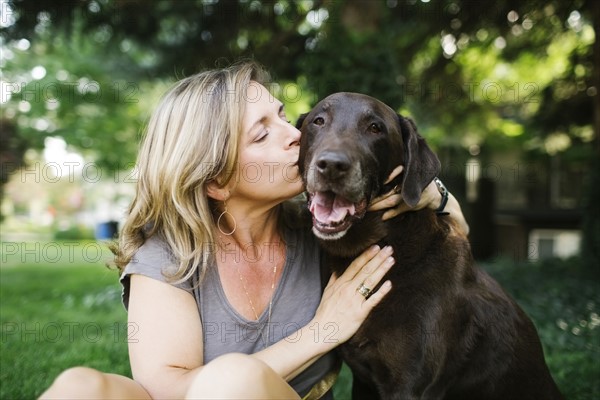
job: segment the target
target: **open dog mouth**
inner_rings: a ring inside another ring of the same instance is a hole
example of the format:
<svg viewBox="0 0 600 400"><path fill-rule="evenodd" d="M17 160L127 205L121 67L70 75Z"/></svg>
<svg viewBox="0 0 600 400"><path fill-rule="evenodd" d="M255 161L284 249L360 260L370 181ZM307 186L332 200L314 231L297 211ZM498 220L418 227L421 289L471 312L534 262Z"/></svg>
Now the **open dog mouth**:
<svg viewBox="0 0 600 400"><path fill-rule="evenodd" d="M309 209L313 217L313 230L316 235L322 239L331 240L341 238L351 226L353 222L363 217L367 208L367 200L363 199L357 203L352 202L342 196L331 191L319 191L314 193L309 193Z"/></svg>

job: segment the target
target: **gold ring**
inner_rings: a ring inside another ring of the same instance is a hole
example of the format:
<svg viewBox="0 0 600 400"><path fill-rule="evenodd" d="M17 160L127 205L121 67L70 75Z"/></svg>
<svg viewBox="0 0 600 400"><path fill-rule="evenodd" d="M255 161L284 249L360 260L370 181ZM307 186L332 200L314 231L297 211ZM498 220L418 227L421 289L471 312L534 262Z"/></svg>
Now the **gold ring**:
<svg viewBox="0 0 600 400"><path fill-rule="evenodd" d="M360 285L357 289L358 293L362 295L362 296L366 298L370 295L371 291L371 289L364 285L364 282L360 284Z"/></svg>

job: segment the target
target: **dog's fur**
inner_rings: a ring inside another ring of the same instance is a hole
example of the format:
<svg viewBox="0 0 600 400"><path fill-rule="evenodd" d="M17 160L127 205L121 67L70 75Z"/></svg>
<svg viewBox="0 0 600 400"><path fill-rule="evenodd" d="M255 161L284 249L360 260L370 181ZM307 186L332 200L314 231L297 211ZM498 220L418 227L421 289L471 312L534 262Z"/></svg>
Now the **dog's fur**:
<svg viewBox="0 0 600 400"><path fill-rule="evenodd" d="M365 212L370 200L399 184L405 202L412 207L418 202L422 191L439 172L440 162L418 133L412 121L397 114L388 106L372 97L353 93L336 93L324 99L297 122L302 132L299 166L306 185L313 218L313 229L326 253L331 270L340 275L358 254L375 243L393 245L396 264L384 278L392 281L393 289L371 313L355 335L339 349L354 375L353 397L367 399L398 399L549 400L562 398L545 364L542 347L533 324L511 297L487 274L474 266L468 240L449 216L439 216L430 209L408 212L383 223L380 212ZM405 165L402 175L388 184L383 183L396 165Z"/></svg>

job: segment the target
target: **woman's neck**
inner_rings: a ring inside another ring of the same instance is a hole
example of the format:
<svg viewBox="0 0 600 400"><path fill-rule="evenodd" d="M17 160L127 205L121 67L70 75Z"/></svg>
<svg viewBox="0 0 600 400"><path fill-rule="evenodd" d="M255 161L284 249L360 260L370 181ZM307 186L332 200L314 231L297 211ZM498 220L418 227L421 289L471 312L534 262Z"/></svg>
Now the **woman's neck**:
<svg viewBox="0 0 600 400"><path fill-rule="evenodd" d="M274 208L263 214L252 213L250 210L247 215L236 209L232 210L228 208L231 217L235 218L235 230L230 236L219 232L218 261L223 265L240 265L264 267L269 270L271 263L279 263L285 256L285 245L279 229L279 208Z"/></svg>
<svg viewBox="0 0 600 400"><path fill-rule="evenodd" d="M241 210L237 208L228 207L228 228L234 232L230 235L219 234L220 240L227 246L233 246L243 249L249 249L255 247L261 247L281 243L282 241L279 225L280 212L278 207L272 208L265 212L260 213L255 210ZM230 219L235 219L235 223Z"/></svg>

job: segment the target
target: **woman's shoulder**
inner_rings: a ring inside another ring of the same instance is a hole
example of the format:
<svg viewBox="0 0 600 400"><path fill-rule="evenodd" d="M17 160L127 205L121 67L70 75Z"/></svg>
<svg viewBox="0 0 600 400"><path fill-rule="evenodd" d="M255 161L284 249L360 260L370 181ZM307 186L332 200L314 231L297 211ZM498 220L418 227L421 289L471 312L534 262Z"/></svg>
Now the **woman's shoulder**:
<svg viewBox="0 0 600 400"><path fill-rule="evenodd" d="M129 274L138 273L152 277L163 281L166 274L167 276L172 269L178 266L166 241L158 235L153 235L145 240L145 241L134 254L130 261L123 271L124 275Z"/></svg>
<svg viewBox="0 0 600 400"><path fill-rule="evenodd" d="M143 244L139 248L134 255L131 262L136 263L143 263L151 260L153 264L157 262L172 262L173 258L172 254L166 241L157 235L153 235L145 240Z"/></svg>
<svg viewBox="0 0 600 400"><path fill-rule="evenodd" d="M128 305L130 282L130 276L134 274L142 275L163 282L167 283L184 290L191 290L191 283L187 281L179 283L171 283L169 276L173 275L178 266L166 241L156 234L144 240L146 241L139 248L124 269L120 277L120 281L123 287L122 299L126 309Z"/></svg>

